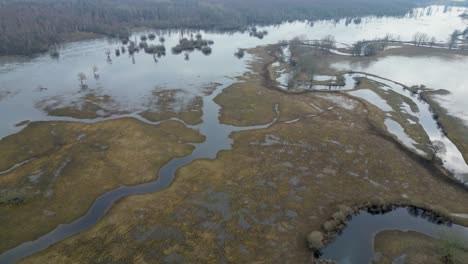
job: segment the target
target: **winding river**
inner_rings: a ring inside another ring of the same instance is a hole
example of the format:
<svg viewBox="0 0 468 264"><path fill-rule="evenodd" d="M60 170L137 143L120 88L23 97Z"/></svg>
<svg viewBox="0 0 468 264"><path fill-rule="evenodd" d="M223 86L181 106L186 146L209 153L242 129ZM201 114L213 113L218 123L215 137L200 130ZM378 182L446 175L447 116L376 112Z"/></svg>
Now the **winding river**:
<svg viewBox="0 0 468 264"><path fill-rule="evenodd" d="M228 85L219 88L211 95L204 98L203 118L203 122L198 128L202 134L206 135L206 141L196 145L195 149L191 155L181 158L173 159L159 170L158 174L155 181L135 186L122 186L98 197L86 214L69 224L62 224L47 234L33 241L26 242L0 255L0 263L13 263L25 257L45 249L51 245L66 238L85 230L95 225L100 218L104 216L114 203L125 196L155 192L167 188L173 180L178 169L198 159L214 159L219 151L231 148L232 140L228 137L232 132L266 128L275 123L276 118L269 124L247 127L239 127L220 124L218 117L220 107L212 100ZM277 105L272 110L278 112Z"/></svg>

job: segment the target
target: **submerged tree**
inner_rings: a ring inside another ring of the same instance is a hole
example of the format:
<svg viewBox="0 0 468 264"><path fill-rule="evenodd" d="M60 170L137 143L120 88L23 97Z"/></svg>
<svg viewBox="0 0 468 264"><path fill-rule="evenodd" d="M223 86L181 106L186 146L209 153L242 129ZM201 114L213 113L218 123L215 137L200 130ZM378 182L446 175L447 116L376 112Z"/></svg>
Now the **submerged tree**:
<svg viewBox="0 0 468 264"><path fill-rule="evenodd" d="M239 48L237 52L234 53L235 56L240 59L244 57L245 53L244 49Z"/></svg>
<svg viewBox="0 0 468 264"><path fill-rule="evenodd" d="M99 70L97 66L95 64L93 67L93 75L95 80L98 80L100 76L99 77L98 70ZM86 76L85 77L86 79Z"/></svg>
<svg viewBox="0 0 468 264"><path fill-rule="evenodd" d="M87 87L86 83L85 82L87 79L86 75L82 72L78 73L78 79L80 83L80 87L83 89Z"/></svg>
<svg viewBox="0 0 468 264"><path fill-rule="evenodd" d="M57 59L58 59L60 55L57 45L54 45L54 46L50 48L49 53L52 58Z"/></svg>
<svg viewBox="0 0 468 264"><path fill-rule="evenodd" d="M208 55L212 53L212 48L208 46L203 46L201 49L202 53L206 55Z"/></svg>
<svg viewBox="0 0 468 264"><path fill-rule="evenodd" d="M458 38L461 34L462 33L458 30L455 30L449 37L449 49L453 49L456 45Z"/></svg>

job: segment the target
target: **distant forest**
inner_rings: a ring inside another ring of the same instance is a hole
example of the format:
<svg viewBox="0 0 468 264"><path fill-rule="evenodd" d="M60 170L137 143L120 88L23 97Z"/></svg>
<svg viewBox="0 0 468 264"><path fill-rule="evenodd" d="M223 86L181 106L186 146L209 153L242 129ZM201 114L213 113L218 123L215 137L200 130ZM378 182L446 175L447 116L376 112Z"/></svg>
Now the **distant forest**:
<svg viewBox="0 0 468 264"><path fill-rule="evenodd" d="M52 45L67 39L67 34L77 32L89 32L113 36L124 37L128 35L128 30L133 27L176 28L211 29L218 30L236 30L252 24L271 24L289 20L309 20L328 19L369 15L402 15L416 6L429 3L429 0L0 0L0 54L27 54L45 51Z"/></svg>

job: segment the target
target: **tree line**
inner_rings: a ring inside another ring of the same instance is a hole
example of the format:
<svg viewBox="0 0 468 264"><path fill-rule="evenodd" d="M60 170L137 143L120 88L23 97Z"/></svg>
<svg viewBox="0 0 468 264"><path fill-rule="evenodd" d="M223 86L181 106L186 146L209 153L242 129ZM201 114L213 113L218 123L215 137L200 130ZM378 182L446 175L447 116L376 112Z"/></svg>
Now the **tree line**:
<svg viewBox="0 0 468 264"><path fill-rule="evenodd" d="M225 30L237 30L244 29L253 24L272 24L294 20L307 20L330 19L348 17L357 17L367 15L403 15L416 6L425 4L430 0L172 0L168 1L152 0L0 0L0 54L27 54L46 51L52 46L67 39L68 34L78 32L88 32L102 34L114 37L126 37L130 28L143 26L161 29L174 28L183 28Z"/></svg>

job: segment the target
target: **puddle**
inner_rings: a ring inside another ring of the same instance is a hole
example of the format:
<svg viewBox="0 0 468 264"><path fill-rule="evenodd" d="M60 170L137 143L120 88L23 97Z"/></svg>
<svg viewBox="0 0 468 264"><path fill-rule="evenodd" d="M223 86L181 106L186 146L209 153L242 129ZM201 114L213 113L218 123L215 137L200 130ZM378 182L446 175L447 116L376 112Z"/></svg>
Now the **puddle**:
<svg viewBox="0 0 468 264"><path fill-rule="evenodd" d="M383 99L377 94L371 90L367 89L360 89L358 90L349 92L350 95L361 98L376 106L380 109L385 112L389 112L393 111L393 108L388 104L386 100Z"/></svg>
<svg viewBox="0 0 468 264"><path fill-rule="evenodd" d="M425 152L422 151L415 146L417 143L406 134L403 127L397 122L389 118L388 118L386 119L385 120L385 124L389 132L398 138L398 140L404 144L404 145L410 149L414 150L416 152L421 155L425 155Z"/></svg>

